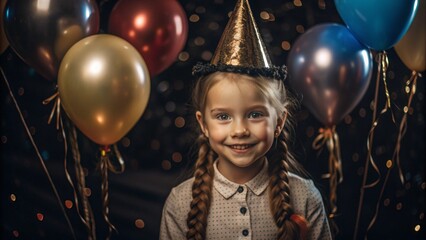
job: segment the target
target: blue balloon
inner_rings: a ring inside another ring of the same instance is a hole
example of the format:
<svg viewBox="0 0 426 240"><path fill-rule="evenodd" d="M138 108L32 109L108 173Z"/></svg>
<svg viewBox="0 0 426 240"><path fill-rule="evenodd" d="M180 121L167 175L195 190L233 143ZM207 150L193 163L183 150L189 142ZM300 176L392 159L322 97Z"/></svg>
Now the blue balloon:
<svg viewBox="0 0 426 240"><path fill-rule="evenodd" d="M373 64L371 52L367 47L359 42L344 25L327 23L317 25L308 30L297 39L290 50L287 61L290 86L299 94L303 96L302 102L310 111L315 117L327 127L332 127L342 120L346 115L350 113L363 97L368 87L372 74L372 70Z"/></svg>
<svg viewBox="0 0 426 240"><path fill-rule="evenodd" d="M416 10L417 10L418 0L334 0L338 12L346 25L353 33L358 40L370 48L379 51L388 49L395 45L404 35L407 31L414 17Z"/></svg>

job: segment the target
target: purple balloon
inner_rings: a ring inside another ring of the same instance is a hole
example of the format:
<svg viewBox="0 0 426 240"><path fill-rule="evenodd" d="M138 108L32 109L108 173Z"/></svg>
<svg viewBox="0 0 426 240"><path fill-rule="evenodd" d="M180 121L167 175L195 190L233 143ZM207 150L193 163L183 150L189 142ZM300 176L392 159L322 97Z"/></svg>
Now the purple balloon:
<svg viewBox="0 0 426 240"><path fill-rule="evenodd" d="M330 127L340 122L346 115L350 113L363 97L368 87L372 74L372 67L373 65L371 52L355 38L347 28L338 24L327 23L314 26L298 38L295 42L289 54L287 63L288 67L289 79L290 86L297 92L302 94L303 98L302 102L319 121L323 123L326 127Z"/></svg>
<svg viewBox="0 0 426 240"><path fill-rule="evenodd" d="M95 0L41 0L37 1L31 0L8 0L3 14L5 33L10 45L20 58L47 79L52 80L57 77L60 62L67 51L72 45L87 36L98 33L100 17L98 8Z"/></svg>

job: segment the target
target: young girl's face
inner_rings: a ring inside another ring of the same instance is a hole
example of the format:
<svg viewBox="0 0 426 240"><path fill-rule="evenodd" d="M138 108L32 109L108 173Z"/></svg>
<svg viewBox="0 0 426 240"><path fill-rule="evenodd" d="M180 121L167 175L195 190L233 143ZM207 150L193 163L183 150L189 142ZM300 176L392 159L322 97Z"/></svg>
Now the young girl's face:
<svg viewBox="0 0 426 240"><path fill-rule="evenodd" d="M209 139L211 147L218 155L218 167L222 174L229 179L237 177L239 172L245 175L252 170L253 174L256 174L263 164L263 158L272 145L274 140L274 132L279 121L276 111L262 94L256 85L250 81L242 78L249 78L246 76L237 75L236 79L225 78L220 80L210 88L207 94L206 103L206 107L203 113L199 112L196 113L197 119L204 133Z"/></svg>

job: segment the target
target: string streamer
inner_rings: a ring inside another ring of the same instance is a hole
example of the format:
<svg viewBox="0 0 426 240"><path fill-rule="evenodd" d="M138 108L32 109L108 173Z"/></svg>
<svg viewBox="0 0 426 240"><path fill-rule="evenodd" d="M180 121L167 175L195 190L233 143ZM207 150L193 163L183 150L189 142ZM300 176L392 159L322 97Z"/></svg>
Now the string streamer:
<svg viewBox="0 0 426 240"><path fill-rule="evenodd" d="M67 141L65 131L61 117L60 105L61 103L61 102L58 90L53 95L43 101L43 105L47 105L54 100L54 104L47 123L50 124L55 116L56 114L56 129L61 131L64 142L64 169L66 178L72 189L77 213L80 219L86 227L88 234L88 240L96 240L96 226L93 212L86 193L86 187L84 169L81 164L81 159L77 139L77 133L74 125L66 117L67 126L69 130L69 140L71 147L74 163L77 184L78 194L77 193L74 183L68 170L67 157ZM79 197L80 195L83 212L83 217L81 213Z"/></svg>
<svg viewBox="0 0 426 240"><path fill-rule="evenodd" d="M411 77L406 81L405 90L406 93L409 94L407 105L403 109L403 114L402 119L399 126L399 129L395 146L392 158L390 161L390 165L387 165L387 169L383 184L377 201L375 209L375 213L371 220L367 229L367 232L373 227L377 219L379 213L381 201L384 191L386 188L390 174L396 161L397 165L398 173L402 186L405 182L404 176L400 162L400 154L401 142L406 132L407 128L407 115L409 110L411 106L412 100L416 92L416 88L417 78L422 75L413 70Z"/></svg>
<svg viewBox="0 0 426 240"><path fill-rule="evenodd" d="M56 129L59 130L60 126L60 107L61 105L60 100L59 93L57 90L53 95L43 101L43 105L47 105L52 101L54 101L54 104L50 115L48 120L48 124L50 124L56 112Z"/></svg>
<svg viewBox="0 0 426 240"><path fill-rule="evenodd" d="M376 128L379 124L381 117L389 110L391 114L392 123L396 123L395 118L391 106L391 100L387 85L387 71L389 64L389 62L386 51L380 51L376 56L376 60L378 63L377 74L374 99L372 106L373 111L371 128L370 128L366 144L367 146L367 158L365 162L362 184L360 190L360 195L358 208L355 226L354 231L353 240L356 240L359 228L359 224L361 216L363 205L365 189L371 188L375 186L380 182L381 178L381 173L379 169L372 156L372 149L373 145L374 135ZM382 80L384 86L384 90L386 99L384 106L377 116L378 103L379 91L380 80ZM377 178L370 183L367 183L368 172L370 163L377 176Z"/></svg>
<svg viewBox="0 0 426 240"><path fill-rule="evenodd" d="M23 115L18 103L10 87L10 85L5 74L3 70L4 69L0 67L1 75L4 80L9 92L9 94L16 108L28 137L35 151L39 161L47 178L56 198L59 205L64 216L72 236L75 240L77 239L74 230L62 203L63 202L60 197L56 187L45 164L43 159L40 153L37 145L34 140L26 122ZM58 122L58 126L59 128L59 124Z"/></svg>
<svg viewBox="0 0 426 240"><path fill-rule="evenodd" d="M106 239L110 239L113 230L118 233L117 229L111 222L109 218L109 189L108 172L110 171L114 173L120 173L124 172L125 168L124 162L122 157L117 147L114 143L112 152L109 146L103 146L100 150L101 154L100 159L98 166L100 171L102 180L101 187L102 194L103 212L103 217L108 226L108 231L109 231L108 235ZM114 165L111 160L112 157L116 158L120 167L118 168Z"/></svg>
<svg viewBox="0 0 426 240"><path fill-rule="evenodd" d="M337 187L343 180L343 176L341 158L341 151L339 138L334 126L330 128L320 128L318 136L313 140L312 147L316 150L321 151L324 147L325 144L329 153L329 157L328 161L329 171L327 174L323 174L322 177L329 180L330 193L329 194L330 205L331 211L329 216L331 219L335 217L337 212Z"/></svg>
<svg viewBox="0 0 426 240"><path fill-rule="evenodd" d="M84 169L81 163L81 157L78 145L77 132L75 126L67 119L67 125L69 132L69 136L73 159L78 191L80 197L83 210L83 216L80 214L78 197L77 197L74 185L69 175L67 168L65 163L65 171L69 182L73 189L74 193L74 197L76 204L76 208L78 213L81 220L84 224L88 232L88 240L96 240L96 226L94 216L86 191L87 188L85 178Z"/></svg>

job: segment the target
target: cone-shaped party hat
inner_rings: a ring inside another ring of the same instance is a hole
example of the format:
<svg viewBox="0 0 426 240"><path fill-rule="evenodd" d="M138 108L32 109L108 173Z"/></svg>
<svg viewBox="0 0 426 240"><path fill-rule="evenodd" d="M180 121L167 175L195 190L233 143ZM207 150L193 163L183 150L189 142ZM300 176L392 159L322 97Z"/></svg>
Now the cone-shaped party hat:
<svg viewBox="0 0 426 240"><path fill-rule="evenodd" d="M279 67L273 66L254 19L248 0L237 0L237 3L224 31L214 54L211 60L210 64L203 64L199 63L193 67L193 74L197 76L202 76L216 71L240 73L256 76L262 76L277 79L284 80L286 76L286 66Z"/></svg>

